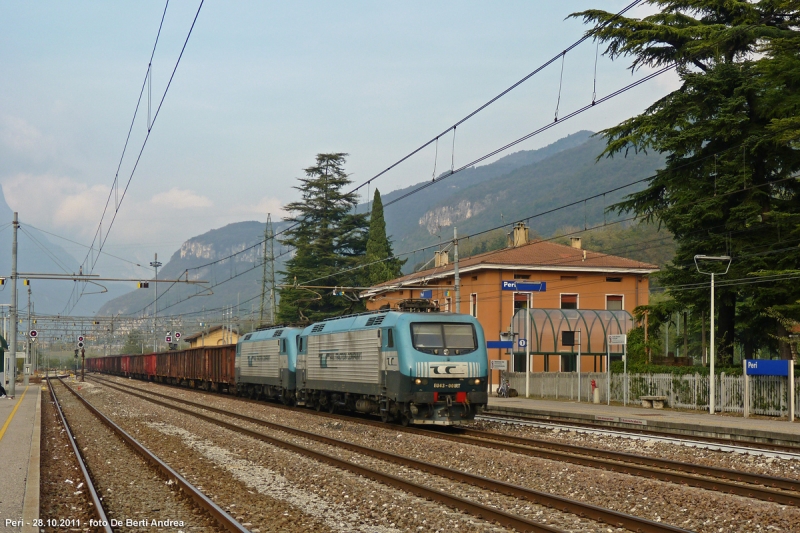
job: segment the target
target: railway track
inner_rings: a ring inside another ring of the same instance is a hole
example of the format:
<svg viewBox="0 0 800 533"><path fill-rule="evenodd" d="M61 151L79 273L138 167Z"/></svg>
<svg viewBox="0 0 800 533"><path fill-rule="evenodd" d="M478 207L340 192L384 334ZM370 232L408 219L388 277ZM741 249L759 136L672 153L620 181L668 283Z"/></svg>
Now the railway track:
<svg viewBox="0 0 800 533"><path fill-rule="evenodd" d="M98 511L98 522L89 526L107 532L135 528L162 527L180 527L184 524L212 531L227 531L235 533L247 533L249 531L168 465L97 409L61 379L48 381L53 400L60 414L84 474L86 486L91 488L93 504ZM73 400L68 413L64 414L64 401L60 401L56 392L56 387L63 387ZM69 418L75 416L84 437L83 442L76 441ZM140 515L145 507L154 512L163 512L159 519ZM87 449L93 454L93 459L87 460ZM204 517L196 515L197 508L202 509ZM126 493L125 485L135 487ZM174 483L180 491L169 489ZM125 469L119 473L116 468Z"/></svg>
<svg viewBox="0 0 800 533"><path fill-rule="evenodd" d="M800 481L792 479L750 473L729 469L662 459L622 452L564 444L550 441L519 437L466 428L457 428L455 432L397 426L395 429L400 432L425 435L463 444L481 446L507 452L542 458L646 478L756 499L769 502L800 507ZM167 395L148 391L149 394L198 407L201 405ZM359 423L375 427L385 427L384 423L366 418L357 418ZM352 420L352 417L326 413L317 413L318 415L332 418ZM281 405L265 404L280 409L293 409ZM222 415L227 412L218 410ZM242 400L248 402L255 400Z"/></svg>
<svg viewBox="0 0 800 533"><path fill-rule="evenodd" d="M389 474L313 449L303 446L199 412L193 409L203 410L340 449L431 474L500 494L587 518L613 526L641 532L677 532L686 530L670 525L649 520L574 500L530 489L462 471L440 466L408 457L379 450L266 421L261 419L150 391L142 393L141 389L93 377L93 379L112 389L182 413L271 444L410 492L520 531L554 532L555 528L474 501L456 497L445 492ZM174 403L194 408L189 410ZM165 399L159 401L152 396Z"/></svg>
<svg viewBox="0 0 800 533"><path fill-rule="evenodd" d="M800 459L800 446L794 446L764 442L730 439L726 439L688 435L682 436L678 433L656 430L652 428L628 428L620 429L610 427L601 423L581 422L573 420L555 418L548 416L544 418L533 416L529 417L489 414L476 415L476 420L483 421L516 424L534 427L571 429L592 433L630 438L655 439L660 441L676 443L725 452L744 453L784 459Z"/></svg>
<svg viewBox="0 0 800 533"><path fill-rule="evenodd" d="M107 533L112 533L109 520L104 509L102 500L98 494L69 425L66 419L51 382L49 382L48 388L55 408L80 470L84 485L92 503L97 524L97 530Z"/></svg>

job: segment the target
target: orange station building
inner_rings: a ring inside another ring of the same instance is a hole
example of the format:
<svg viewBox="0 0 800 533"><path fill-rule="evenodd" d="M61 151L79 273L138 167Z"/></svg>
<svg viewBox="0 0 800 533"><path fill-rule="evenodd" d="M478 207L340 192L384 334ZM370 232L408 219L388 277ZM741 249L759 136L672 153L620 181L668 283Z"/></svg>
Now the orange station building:
<svg viewBox="0 0 800 533"><path fill-rule="evenodd" d="M545 241L527 241L527 227L519 224L509 237L510 246L459 260L460 296L460 312L476 317L483 327L487 341L500 340L502 334L509 334L514 314L527 307L529 294L509 290L509 282L544 283L545 291L530 293L533 309L556 310L607 310L613 313L588 313L594 315L626 317L624 329L634 325L630 315L637 306L648 304L650 274L659 271L656 265L582 249L580 238L572 238L572 247ZM434 267L375 286L361 293L369 310L397 306L401 300L425 298L432 300L443 312L457 312L454 279L454 266L446 252L437 252ZM565 370L560 361L562 349L554 348L540 357L532 357L531 371L536 372ZM523 359L515 358L504 349L489 349L489 359L509 360L508 370L524 371L524 349L514 348L517 355L522 351ZM606 353L595 348L595 355L581 356L580 367L583 371L603 371L600 353ZM628 333L619 329L608 333ZM565 311L558 314L566 315L573 312Z"/></svg>

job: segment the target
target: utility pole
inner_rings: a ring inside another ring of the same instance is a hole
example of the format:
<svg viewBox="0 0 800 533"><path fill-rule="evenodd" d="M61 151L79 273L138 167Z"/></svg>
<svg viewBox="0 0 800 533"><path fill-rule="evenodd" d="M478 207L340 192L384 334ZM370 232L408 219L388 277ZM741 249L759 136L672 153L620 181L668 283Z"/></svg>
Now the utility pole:
<svg viewBox="0 0 800 533"><path fill-rule="evenodd" d="M460 305L461 301L460 288L459 263L458 246L457 229L458 228L454 227L454 275L455 297L455 312L460 314Z"/></svg>
<svg viewBox="0 0 800 533"><path fill-rule="evenodd" d="M153 337L154 345L153 351L157 353L157 336L158 334L156 330L157 324L157 302L158 294L157 290L158 274L158 268L163 265L157 259L157 253L155 253L154 260L152 263L151 261L149 265L155 268L155 277L154 284L155 288L154 295L154 303L153 326Z"/></svg>
<svg viewBox="0 0 800 533"><path fill-rule="evenodd" d="M270 295L269 320L270 325L274 325L275 321L275 285L274 256L274 233L271 218L271 214L268 213L268 219L265 227L264 242L262 277L262 288L259 320L263 325L267 287L269 286Z"/></svg>
<svg viewBox="0 0 800 533"><path fill-rule="evenodd" d="M9 348L10 352L11 370L9 389L8 396L15 397L16 367L17 333L18 328L17 307L17 234L19 225L18 218L18 213L14 211L14 216L12 224L13 228L12 249L11 294L10 314L11 330L11 335Z"/></svg>
<svg viewBox="0 0 800 533"><path fill-rule="evenodd" d="M31 346L32 344L29 332L26 336L26 351L24 369L26 370L23 375L23 385L27 387L29 384L29 374L31 366ZM28 328L27 331L31 332L31 289L28 285L27 295L28 293L27 310L27 324Z"/></svg>

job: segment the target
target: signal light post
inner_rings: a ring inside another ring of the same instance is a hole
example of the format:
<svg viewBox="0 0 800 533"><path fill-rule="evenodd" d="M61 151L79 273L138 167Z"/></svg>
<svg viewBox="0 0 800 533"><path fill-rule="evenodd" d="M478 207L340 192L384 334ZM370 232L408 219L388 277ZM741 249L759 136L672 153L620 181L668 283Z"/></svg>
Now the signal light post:
<svg viewBox="0 0 800 533"><path fill-rule="evenodd" d="M158 268L163 264L157 260L157 253L155 253L154 261L150 262L150 266L155 267L155 277L154 281L155 285L154 300L153 327L154 352L157 352L157 301L158 295L157 291L158 275Z"/></svg>

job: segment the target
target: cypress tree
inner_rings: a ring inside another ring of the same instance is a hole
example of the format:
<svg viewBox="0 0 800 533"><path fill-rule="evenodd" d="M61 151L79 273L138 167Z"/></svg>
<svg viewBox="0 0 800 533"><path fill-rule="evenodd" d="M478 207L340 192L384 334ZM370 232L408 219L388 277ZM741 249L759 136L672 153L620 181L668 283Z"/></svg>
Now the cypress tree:
<svg viewBox="0 0 800 533"><path fill-rule="evenodd" d="M311 322L363 309L360 302L333 293L332 289L303 288L303 285L334 287L359 285L357 270L343 271L357 266L363 259L366 249L367 227L366 214L356 214L357 197L355 193L345 193L341 190L351 183L344 169L347 154L341 153L317 154L315 165L305 169L306 178L299 178L300 184L294 188L301 192L301 199L285 206L294 215L286 220L295 224L280 242L294 249L294 254L286 263L286 269L281 272L286 288L281 289L277 320L283 323L296 323Z"/></svg>
<svg viewBox="0 0 800 533"><path fill-rule="evenodd" d="M386 226L381 198L379 191L377 188L374 194L369 224L369 235L366 246L366 284L375 285L398 277L402 275L401 269L407 260L394 259L391 243L386 234Z"/></svg>

